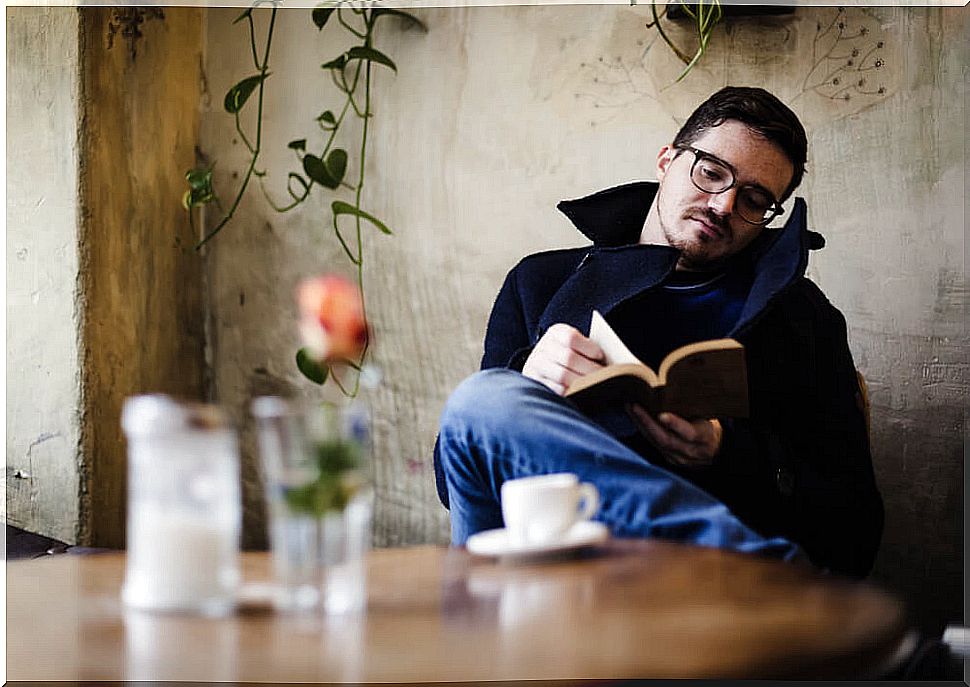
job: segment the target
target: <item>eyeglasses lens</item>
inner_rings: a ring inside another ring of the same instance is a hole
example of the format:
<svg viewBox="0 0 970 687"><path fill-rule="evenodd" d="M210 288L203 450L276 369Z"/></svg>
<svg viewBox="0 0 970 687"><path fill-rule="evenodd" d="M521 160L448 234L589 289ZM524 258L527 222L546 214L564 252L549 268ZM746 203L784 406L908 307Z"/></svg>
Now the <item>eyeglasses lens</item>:
<svg viewBox="0 0 970 687"><path fill-rule="evenodd" d="M728 190L734 184L734 177L732 171L716 161L708 158L697 157L692 169L692 180L699 189L708 193L716 194Z"/></svg>
<svg viewBox="0 0 970 687"><path fill-rule="evenodd" d="M739 190L737 205L739 214L748 221L756 224L770 221L774 216L774 201L764 193L756 189L748 188L743 188Z"/></svg>
<svg viewBox="0 0 970 687"><path fill-rule="evenodd" d="M707 193L716 194L725 192L733 186L735 181L732 170L715 160L697 155L691 171L691 178L697 188ZM736 209L739 215L748 222L755 224L768 223L776 215L774 199L755 187L742 186L738 192Z"/></svg>

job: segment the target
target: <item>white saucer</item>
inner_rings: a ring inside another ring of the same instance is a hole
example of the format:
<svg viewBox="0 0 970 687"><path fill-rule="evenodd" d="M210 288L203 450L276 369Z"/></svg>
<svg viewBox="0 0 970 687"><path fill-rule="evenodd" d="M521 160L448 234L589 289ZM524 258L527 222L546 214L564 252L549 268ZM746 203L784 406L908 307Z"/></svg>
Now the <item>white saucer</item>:
<svg viewBox="0 0 970 687"><path fill-rule="evenodd" d="M507 558L528 557L538 556L569 551L605 541L609 538L609 531L603 523L591 521L579 521L558 539L541 543L520 543L510 541L508 530L502 528L480 532L468 538L466 545L468 551L476 555Z"/></svg>

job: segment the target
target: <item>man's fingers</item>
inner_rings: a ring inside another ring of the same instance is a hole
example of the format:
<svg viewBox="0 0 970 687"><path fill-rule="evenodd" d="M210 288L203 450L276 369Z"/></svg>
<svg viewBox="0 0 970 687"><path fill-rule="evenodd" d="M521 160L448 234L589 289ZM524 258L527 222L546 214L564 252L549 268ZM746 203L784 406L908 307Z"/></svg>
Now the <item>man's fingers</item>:
<svg viewBox="0 0 970 687"><path fill-rule="evenodd" d="M658 420L666 429L685 441L693 443L700 440L700 434L697 429L692 423L673 413L665 412L658 415Z"/></svg>
<svg viewBox="0 0 970 687"><path fill-rule="evenodd" d="M603 367L601 363L591 360L572 349L567 349L563 348L558 350L554 357L555 362L576 375L581 376L595 371Z"/></svg>
<svg viewBox="0 0 970 687"><path fill-rule="evenodd" d="M602 357L601 349L574 328L563 323L559 323L550 327L539 341L526 361L522 371L524 375L543 383L562 395L573 381L602 367L602 363L597 359Z"/></svg>
<svg viewBox="0 0 970 687"><path fill-rule="evenodd" d="M645 431L648 439L671 461L681 465L691 464L691 459L698 457L695 445L685 441L657 421L639 404L629 404L628 410Z"/></svg>
<svg viewBox="0 0 970 687"><path fill-rule="evenodd" d="M641 405L633 403L628 406L628 410L645 431L648 439L659 449L663 451L670 449L670 442L673 436L663 428Z"/></svg>
<svg viewBox="0 0 970 687"><path fill-rule="evenodd" d="M568 386L579 376L552 360L547 358L541 358L535 362L533 369L535 374L534 378L546 384L560 395L563 395Z"/></svg>
<svg viewBox="0 0 970 687"><path fill-rule="evenodd" d="M555 393L560 396L564 395L566 388L562 385L553 381L549 380L539 380L547 386Z"/></svg>
<svg viewBox="0 0 970 687"><path fill-rule="evenodd" d="M600 346L569 325L559 323L549 328L548 332L554 339L565 347L592 361L602 363L604 359L604 354Z"/></svg>

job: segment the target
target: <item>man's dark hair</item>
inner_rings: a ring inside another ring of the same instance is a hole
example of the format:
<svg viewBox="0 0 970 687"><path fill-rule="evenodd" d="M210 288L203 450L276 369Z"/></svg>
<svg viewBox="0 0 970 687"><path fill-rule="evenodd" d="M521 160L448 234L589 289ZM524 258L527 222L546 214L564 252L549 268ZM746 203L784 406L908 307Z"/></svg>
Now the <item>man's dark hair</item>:
<svg viewBox="0 0 970 687"><path fill-rule="evenodd" d="M674 148L692 145L704 132L729 120L739 121L753 131L779 146L790 160L794 168L794 176L779 201L786 200L802 180L807 156L807 140L804 128L794 112L776 97L764 89L748 87L725 87L711 96L692 113L675 138L673 144Z"/></svg>

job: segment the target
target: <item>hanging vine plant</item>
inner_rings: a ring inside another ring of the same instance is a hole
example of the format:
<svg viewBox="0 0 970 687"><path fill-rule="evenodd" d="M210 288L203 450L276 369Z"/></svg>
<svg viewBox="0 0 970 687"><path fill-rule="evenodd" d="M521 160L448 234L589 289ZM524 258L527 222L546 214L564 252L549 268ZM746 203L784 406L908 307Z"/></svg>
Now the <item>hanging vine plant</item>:
<svg viewBox="0 0 970 687"><path fill-rule="evenodd" d="M723 14L720 0L712 0L690 3L680 0L674 5L664 5L663 9L658 11L657 2L654 0L650 3L653 20L646 25L648 29L656 28L659 36L671 49L678 58L685 64L685 68L675 82L679 82L687 76L708 48L709 42L715 28L721 19ZM693 55L676 44L669 36L665 29L661 20L666 15L671 15L677 10L692 23L695 30L698 43L696 50Z"/></svg>
<svg viewBox="0 0 970 687"><path fill-rule="evenodd" d="M306 201L315 187L331 192L346 189L353 193L352 203L335 197L330 205L334 235L350 262L354 265L365 319L366 313L363 290L364 258L362 238L365 224L388 236L393 233L387 224L365 209L365 173L369 126L374 114L372 106L372 70L376 66L397 72L397 66L391 58L374 47L374 28L383 17L394 17L408 27L427 32L425 24L408 12L344 0L314 8L309 18L319 33L329 24L339 25L357 43L321 65L343 98L336 107L323 109L314 119L326 142L311 153L307 138L290 141L288 147L295 154L298 170L288 172L286 189L290 199L284 204L275 203L264 184L268 172L257 167L263 144L263 111L266 83L271 75L269 64L278 3L273 2L261 52L258 44L253 12L259 5L259 1L236 18L233 23L248 22L249 42L255 72L239 81L226 92L223 104L225 111L233 116L236 131L249 152L249 163L231 204L224 209L212 187L212 167L192 169L185 175L189 187L182 199L192 221L193 209L212 203L218 208L221 217L195 247L201 249L230 223L253 177L259 178L263 195L274 210L281 213L292 211ZM357 396L370 341L366 341L356 360L342 360L356 372L353 385L345 385L325 363L315 362L305 349L300 349L295 356L298 369L308 379L322 385L330 378L347 396ZM350 158L347 148L338 146L338 134L344 130L349 117L356 117L361 123L356 163L358 170L357 179L346 179ZM240 114L256 95L256 119L254 136L247 136L240 122ZM351 218L350 239L339 218Z"/></svg>
<svg viewBox="0 0 970 687"><path fill-rule="evenodd" d="M656 28L659 36L686 66L675 82L683 80L707 51L714 31L720 22L735 17L761 17L793 14L794 6L722 4L721 0L702 0L698 2L690 2L679 0L666 4L659 10L657 0L651 0L652 21L646 24L648 29ZM693 53L674 42L663 25L663 21L672 22L686 22L691 24L693 29L692 33L697 40L697 46Z"/></svg>

